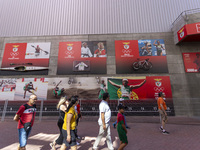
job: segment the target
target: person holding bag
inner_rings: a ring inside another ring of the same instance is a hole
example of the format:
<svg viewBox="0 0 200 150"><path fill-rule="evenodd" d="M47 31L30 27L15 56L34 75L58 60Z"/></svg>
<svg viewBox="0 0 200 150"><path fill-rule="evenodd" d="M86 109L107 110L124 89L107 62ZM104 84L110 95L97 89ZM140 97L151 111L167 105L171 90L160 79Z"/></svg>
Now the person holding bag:
<svg viewBox="0 0 200 150"><path fill-rule="evenodd" d="M26 150L26 146L28 138L28 137L30 134L32 127L33 126L36 112L36 104L37 96L35 95L31 95L28 102L25 104L20 106L20 107L13 119L14 120L18 122L18 127L19 139L19 143L18 150Z"/></svg>

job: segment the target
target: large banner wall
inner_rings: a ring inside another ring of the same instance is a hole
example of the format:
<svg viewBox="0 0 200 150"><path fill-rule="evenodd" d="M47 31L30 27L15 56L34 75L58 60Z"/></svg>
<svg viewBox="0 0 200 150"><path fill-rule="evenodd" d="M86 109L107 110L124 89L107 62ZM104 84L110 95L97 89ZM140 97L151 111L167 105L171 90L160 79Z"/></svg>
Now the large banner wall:
<svg viewBox="0 0 200 150"><path fill-rule="evenodd" d="M46 42L48 43L8 43L5 45L4 56L3 54L2 64L0 70L0 75L48 75L49 63L50 51L50 47L51 43Z"/></svg>
<svg viewBox="0 0 200 150"><path fill-rule="evenodd" d="M107 51L106 42L104 41L97 41L99 42L93 41L78 41L74 42L60 42L59 45L58 63L57 72L58 75L77 74L106 74L107 71L106 66Z"/></svg>
<svg viewBox="0 0 200 150"><path fill-rule="evenodd" d="M56 78L24 78L0 79L0 101L21 101L28 100L31 94L36 94L39 100L44 100L48 102L53 102L58 101L63 96L69 98L74 95L78 95L80 100L81 106L82 111L91 112L95 112L98 110L98 106L104 92L108 92L110 95L110 99L109 104L112 110L113 111L117 112L117 108L118 102L117 102L120 98L124 98L124 102L128 109L127 112L131 112L135 114L132 115L157 115L157 100L159 92L163 92L165 95L167 106L167 110L169 113L169 115L174 115L173 101L172 96L170 81L169 76L153 76L151 77L145 76L141 77L112 77L114 78L106 77L78 77Z"/></svg>
<svg viewBox="0 0 200 150"><path fill-rule="evenodd" d="M115 41L116 64L116 73L119 74L123 74L142 73L168 73L167 61L166 56L166 51L164 41L163 39L149 39L145 40L127 40Z"/></svg>
<svg viewBox="0 0 200 150"><path fill-rule="evenodd" d="M168 76L156 76L148 77L142 76L144 77L115 77L111 78L109 77L78 77L56 78L22 78L0 79L0 100L27 100L31 94L36 94L40 100L49 100L54 99L52 100L58 99L62 96L66 96L69 97L75 95L79 95L79 98L87 100L92 100L103 99L98 97L103 90L109 92L110 96L110 100L117 100L121 98L125 100L142 100L157 99L159 92L164 92L167 99L172 99L172 96L170 80Z"/></svg>

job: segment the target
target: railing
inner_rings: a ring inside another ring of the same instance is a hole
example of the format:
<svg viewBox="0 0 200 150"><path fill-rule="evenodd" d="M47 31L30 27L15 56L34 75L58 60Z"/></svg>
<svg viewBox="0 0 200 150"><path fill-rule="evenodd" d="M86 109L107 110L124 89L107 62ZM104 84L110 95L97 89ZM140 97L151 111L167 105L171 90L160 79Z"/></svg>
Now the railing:
<svg viewBox="0 0 200 150"><path fill-rule="evenodd" d="M127 116L158 116L157 100L153 99L148 99L150 100L127 100L123 103L127 106L126 113ZM38 101L36 102L37 108L36 115L39 119L39 121L41 121L43 116L58 116L58 111L56 108L56 106L58 102L58 100L50 101L46 100L42 101ZM0 111L1 121L3 121L7 118L13 118L16 113L21 105L27 102L28 101L0 101ZM100 100L80 100L81 111L83 116L98 116L99 114L99 106ZM118 100L110 100L109 103L112 113L112 115L117 115L118 110L117 109L118 104ZM168 115L172 116L176 115L174 113L173 101L171 100L166 101L168 107L167 109Z"/></svg>
<svg viewBox="0 0 200 150"><path fill-rule="evenodd" d="M188 19L188 15L190 14L199 13L200 12L200 8L196 8L196 9L187 10L182 12L175 20L172 24L171 26L171 30L173 28L175 24L183 18L187 20Z"/></svg>

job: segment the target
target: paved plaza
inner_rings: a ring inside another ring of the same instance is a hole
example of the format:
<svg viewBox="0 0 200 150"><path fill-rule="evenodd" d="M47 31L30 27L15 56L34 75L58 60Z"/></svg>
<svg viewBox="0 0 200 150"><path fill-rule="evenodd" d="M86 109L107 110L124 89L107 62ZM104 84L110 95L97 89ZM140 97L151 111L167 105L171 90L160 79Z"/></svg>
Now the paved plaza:
<svg viewBox="0 0 200 150"><path fill-rule="evenodd" d="M166 127L166 130L170 132L170 135L163 135L159 130L159 117L142 117L128 116L127 119L128 125L132 128L128 130L128 139L129 143L125 150L200 150L200 141L199 143L200 135L200 119L189 118L183 117L169 117L169 122ZM49 143L53 141L58 135L59 131L56 124L57 122L56 117L50 118L43 118L41 122L37 121L37 117L28 141L27 150L51 150ZM99 129L97 122L98 117L83 117L79 124L78 131L79 136L84 137L84 140L80 141L80 145L78 146L78 150L91 150ZM0 123L1 132L0 141L0 150L16 150L18 143L17 122L13 122L11 118ZM119 145L119 141L118 137L117 130L111 126L111 134L114 147L117 148ZM99 146L99 150L107 150L107 146L104 137ZM117 117L112 117L112 124ZM61 148L57 145L57 149Z"/></svg>

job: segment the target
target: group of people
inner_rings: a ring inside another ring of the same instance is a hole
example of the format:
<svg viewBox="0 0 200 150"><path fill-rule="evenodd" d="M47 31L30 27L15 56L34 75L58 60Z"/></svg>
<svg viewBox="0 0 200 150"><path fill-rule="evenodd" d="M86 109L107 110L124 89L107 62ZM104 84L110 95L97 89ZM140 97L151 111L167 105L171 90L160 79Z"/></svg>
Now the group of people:
<svg viewBox="0 0 200 150"><path fill-rule="evenodd" d="M66 150L67 147L71 147L72 150L76 150L79 144L76 140L81 138L77 134L77 127L79 118L82 116L80 110L80 106L78 103L78 96L73 96L68 99L62 96L56 108L59 110L59 118L57 124L59 128L60 132L59 137L50 144L51 148L55 150L57 144L61 145L61 150ZM37 96L33 94L30 97L28 102L20 107L18 111L14 117L14 120L18 122L19 143L18 150L25 150L29 134L30 134L34 121L36 110L36 104ZM103 136L106 135L106 139L107 145L109 150L114 150L111 138L110 126L111 112L110 108L108 104L109 98L110 98L109 93L105 92L102 95L102 99L99 105L99 117L98 121L99 127L99 133L93 145L93 150L97 150L100 142ZM127 128L130 128L126 125L125 114L124 116L125 107L123 103L124 99L120 99L120 102L118 106L117 123L117 130L120 140L120 144L118 150L122 150L126 147L128 143L127 134ZM164 93L160 92L157 101L159 112L161 116L162 121L160 129L164 135L170 133L165 130L165 125L167 121L167 112L166 114L167 107L163 97L165 97ZM27 124L29 125L27 130ZM115 128L116 125L113 124Z"/></svg>

